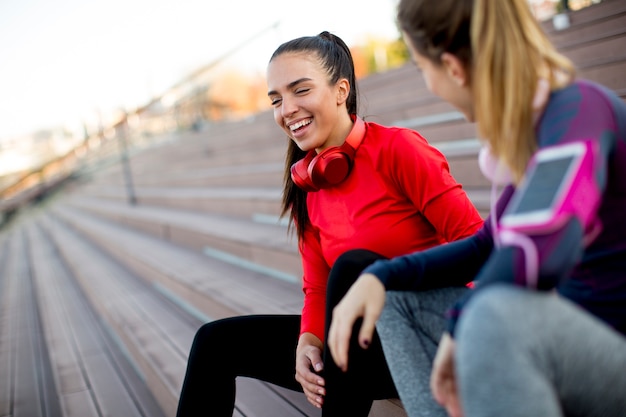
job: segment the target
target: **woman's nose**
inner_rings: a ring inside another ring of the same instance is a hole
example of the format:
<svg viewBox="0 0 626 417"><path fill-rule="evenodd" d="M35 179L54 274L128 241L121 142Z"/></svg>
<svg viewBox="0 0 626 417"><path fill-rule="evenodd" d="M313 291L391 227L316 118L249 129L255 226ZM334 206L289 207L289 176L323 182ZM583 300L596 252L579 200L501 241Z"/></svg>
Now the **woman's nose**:
<svg viewBox="0 0 626 417"><path fill-rule="evenodd" d="M282 115L283 117L287 117L293 114L297 111L298 107L296 101L297 100L292 100L284 98L283 99L281 109Z"/></svg>

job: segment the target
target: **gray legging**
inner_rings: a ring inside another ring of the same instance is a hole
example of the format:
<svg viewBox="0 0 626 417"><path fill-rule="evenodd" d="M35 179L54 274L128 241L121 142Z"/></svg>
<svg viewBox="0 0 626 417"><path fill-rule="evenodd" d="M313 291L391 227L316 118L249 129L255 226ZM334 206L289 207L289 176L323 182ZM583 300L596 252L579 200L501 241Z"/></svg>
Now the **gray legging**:
<svg viewBox="0 0 626 417"><path fill-rule="evenodd" d="M499 416L587 416L626 417L626 338L568 301L551 293L540 293L503 285L495 285L474 296L464 310L456 331L456 371L466 417ZM447 288L418 293L408 292L388 292L385 308L377 326L387 360L401 399L409 416L445 416L446 412L435 404L428 385L434 351L445 324L444 311L464 289Z"/></svg>
<svg viewBox="0 0 626 417"><path fill-rule="evenodd" d="M446 327L445 311L454 301L468 290L464 287L452 287L420 292L402 292L388 291L385 307L377 323L377 330L382 343L385 356L400 398L409 417L447 417L445 410L436 403L431 394L429 383L432 364L440 338Z"/></svg>
<svg viewBox="0 0 626 417"><path fill-rule="evenodd" d="M486 416L551 416L626 417L626 338L571 302L554 294L529 291L511 286L499 285L476 294L466 307L455 331L457 340L456 367L465 417Z"/></svg>

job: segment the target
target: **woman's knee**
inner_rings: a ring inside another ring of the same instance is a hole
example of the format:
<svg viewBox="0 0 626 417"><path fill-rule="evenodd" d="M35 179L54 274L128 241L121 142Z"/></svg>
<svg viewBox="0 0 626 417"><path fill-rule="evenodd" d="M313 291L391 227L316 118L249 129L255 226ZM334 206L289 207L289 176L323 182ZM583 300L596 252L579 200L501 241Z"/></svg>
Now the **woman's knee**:
<svg viewBox="0 0 626 417"><path fill-rule="evenodd" d="M225 336L232 332L232 323L226 319L209 322L204 324L196 331L192 346L192 351L197 350L205 351L208 347L215 348L217 347L222 343L217 341L229 340Z"/></svg>
<svg viewBox="0 0 626 417"><path fill-rule="evenodd" d="M376 323L376 328L379 334L386 335L382 337L388 337L396 333L397 325L407 320L405 305L406 305L404 298L408 295L404 292L394 291L387 291L385 295L385 303L381 314Z"/></svg>
<svg viewBox="0 0 626 417"><path fill-rule="evenodd" d="M377 322L377 328L381 334L393 334L397 332L399 328L423 329L425 321L430 318L430 314L422 314L423 304L424 299L429 296L424 292L398 291L386 291L385 305Z"/></svg>
<svg viewBox="0 0 626 417"><path fill-rule="evenodd" d="M335 262L329 274L327 286L329 298L327 302L331 305L337 304L343 296L360 275L365 268L377 260L386 258L376 253L368 250L359 249L348 251L339 256Z"/></svg>
<svg viewBox="0 0 626 417"><path fill-rule="evenodd" d="M349 272L360 274L361 271L377 260L381 259L385 259L383 256L371 251L363 249L353 249L345 252L337 258L331 270L331 275L340 275L343 273L351 273Z"/></svg>
<svg viewBox="0 0 626 417"><path fill-rule="evenodd" d="M408 309L408 302L407 298L416 296L411 294L413 293L401 291L387 291L385 295L385 302L383 310L378 322L385 326L388 323L392 323L407 317Z"/></svg>
<svg viewBox="0 0 626 417"><path fill-rule="evenodd" d="M434 323L438 325L440 321L445 320L445 313L451 304L465 293L468 289L464 287L447 287L424 291L387 291L385 305L379 321L383 327L388 323L392 323L400 321L408 321L412 323L414 327L431 327Z"/></svg>
<svg viewBox="0 0 626 417"><path fill-rule="evenodd" d="M457 342L457 359L464 364L464 368L478 372L482 372L479 368L484 367L485 362L496 363L496 358L504 363L508 363L529 353L537 341L536 328L528 323L528 316L533 313L528 311L526 290L509 285L503 284L487 288L474 295L463 310L455 331L455 338Z"/></svg>
<svg viewBox="0 0 626 417"><path fill-rule="evenodd" d="M466 305L459 320L457 327L457 333L460 335L466 332L475 332L483 327L487 327L493 329L500 326L504 329L509 329L516 321L523 320L523 315L519 315L525 308L523 298L523 289L504 284L495 284L476 293Z"/></svg>
<svg viewBox="0 0 626 417"><path fill-rule="evenodd" d="M256 327L262 326L264 323L257 323L254 316L236 316L216 320L203 324L196 332L192 346L192 351L201 351L204 355L208 352L213 352L213 354L227 353L239 349L240 345L245 344L245 339L251 337L250 332Z"/></svg>

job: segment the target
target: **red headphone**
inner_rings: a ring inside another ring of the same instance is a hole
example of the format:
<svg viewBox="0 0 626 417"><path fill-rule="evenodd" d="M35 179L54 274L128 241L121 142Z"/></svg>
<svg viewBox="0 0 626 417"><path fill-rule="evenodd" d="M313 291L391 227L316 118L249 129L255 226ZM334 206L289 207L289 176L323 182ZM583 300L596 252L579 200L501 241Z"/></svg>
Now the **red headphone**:
<svg viewBox="0 0 626 417"><path fill-rule="evenodd" d="M298 161L291 166L291 178L298 187L309 192L330 187L339 183L346 179L352 166L354 156L366 133L366 127L364 121L359 117L355 115L350 115L354 122L353 127L345 141L341 146L330 147L317 154L314 149L308 153L304 158Z"/></svg>

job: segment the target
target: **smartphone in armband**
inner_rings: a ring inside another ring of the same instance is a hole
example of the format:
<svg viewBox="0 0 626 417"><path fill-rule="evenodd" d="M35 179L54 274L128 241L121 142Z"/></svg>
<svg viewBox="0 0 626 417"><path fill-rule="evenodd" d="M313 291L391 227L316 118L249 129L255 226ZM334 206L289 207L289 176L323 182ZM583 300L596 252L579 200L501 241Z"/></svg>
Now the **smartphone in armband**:
<svg viewBox="0 0 626 417"><path fill-rule="evenodd" d="M592 140L582 140L539 149L530 161L526 176L517 189L501 217L498 229L507 230L528 235L548 233L563 225L572 216L576 216L585 230L591 227L595 214L600 202L600 191L594 173L594 164L599 154L599 144Z"/></svg>

